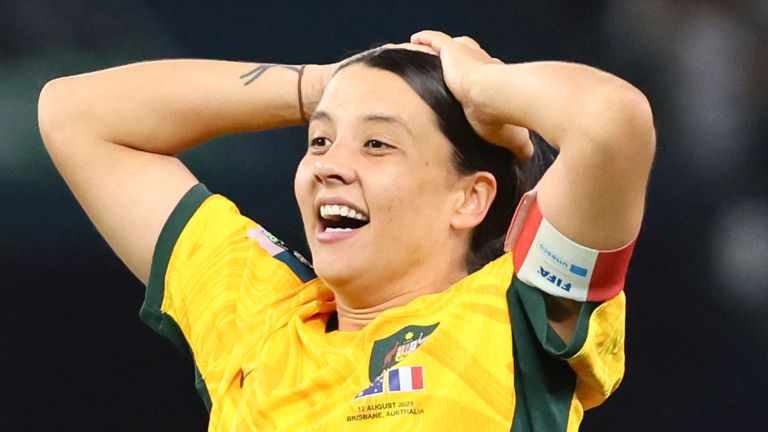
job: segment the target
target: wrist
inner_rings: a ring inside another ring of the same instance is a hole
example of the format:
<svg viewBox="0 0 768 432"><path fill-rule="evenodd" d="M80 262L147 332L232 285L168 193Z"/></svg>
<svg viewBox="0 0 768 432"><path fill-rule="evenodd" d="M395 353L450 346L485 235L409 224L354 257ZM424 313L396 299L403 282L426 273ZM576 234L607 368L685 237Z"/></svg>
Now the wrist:
<svg viewBox="0 0 768 432"><path fill-rule="evenodd" d="M301 93L300 95L304 119L309 119L314 112L321 98L326 85L336 68L335 64L326 65L306 64L301 78L300 89Z"/></svg>
<svg viewBox="0 0 768 432"><path fill-rule="evenodd" d="M464 90L458 99L468 116L480 122L492 124L498 123L498 112L493 105L498 95L492 84L494 75L499 65L492 64L479 67L465 77L462 86Z"/></svg>

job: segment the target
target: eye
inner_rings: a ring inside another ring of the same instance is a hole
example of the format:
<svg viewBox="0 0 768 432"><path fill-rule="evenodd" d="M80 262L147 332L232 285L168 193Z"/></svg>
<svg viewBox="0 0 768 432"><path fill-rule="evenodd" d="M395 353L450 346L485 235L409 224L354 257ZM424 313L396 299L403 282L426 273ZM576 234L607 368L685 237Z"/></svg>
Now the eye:
<svg viewBox="0 0 768 432"><path fill-rule="evenodd" d="M386 150L394 148L394 147L382 141L378 140L369 140L365 142L365 147L370 148L370 149L379 151Z"/></svg>
<svg viewBox="0 0 768 432"><path fill-rule="evenodd" d="M327 150L327 148L331 146L332 143L331 140L325 137L315 137L310 140L309 145L309 150L317 152L321 152Z"/></svg>

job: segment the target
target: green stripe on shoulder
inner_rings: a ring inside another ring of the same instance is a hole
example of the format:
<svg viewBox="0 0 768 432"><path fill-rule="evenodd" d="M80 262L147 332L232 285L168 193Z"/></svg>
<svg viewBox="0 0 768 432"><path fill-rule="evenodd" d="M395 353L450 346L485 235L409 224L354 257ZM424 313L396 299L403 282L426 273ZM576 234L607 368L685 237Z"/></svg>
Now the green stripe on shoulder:
<svg viewBox="0 0 768 432"><path fill-rule="evenodd" d="M145 294L145 298L139 314L141 320L170 341L181 351L190 355L194 360L192 352L179 326L171 316L162 312L161 307L164 295L166 270L177 240L189 220L204 201L213 194L201 183L192 187L183 197L172 212L161 231L154 251L149 280ZM195 364L195 386L209 411L211 407L211 400L206 386L198 369Z"/></svg>
<svg viewBox="0 0 768 432"><path fill-rule="evenodd" d="M573 340L567 346L550 326L547 319L544 295L541 291L528 285L515 277L507 292L507 299L512 326L516 406L511 430L515 432L545 431L549 432L566 431L570 409L576 383L576 375L565 360L578 352L586 340L590 316L599 304L593 303L586 303L582 306Z"/></svg>

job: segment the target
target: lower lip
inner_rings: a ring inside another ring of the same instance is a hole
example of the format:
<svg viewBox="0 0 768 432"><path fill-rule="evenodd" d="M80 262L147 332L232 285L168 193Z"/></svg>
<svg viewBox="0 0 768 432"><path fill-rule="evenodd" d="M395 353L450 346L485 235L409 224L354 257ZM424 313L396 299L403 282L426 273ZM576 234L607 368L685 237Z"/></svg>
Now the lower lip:
<svg viewBox="0 0 768 432"><path fill-rule="evenodd" d="M324 231L317 231L316 236L317 240L322 243L332 243L340 241L345 240L354 236L362 228L358 228L347 231L334 231L330 232Z"/></svg>

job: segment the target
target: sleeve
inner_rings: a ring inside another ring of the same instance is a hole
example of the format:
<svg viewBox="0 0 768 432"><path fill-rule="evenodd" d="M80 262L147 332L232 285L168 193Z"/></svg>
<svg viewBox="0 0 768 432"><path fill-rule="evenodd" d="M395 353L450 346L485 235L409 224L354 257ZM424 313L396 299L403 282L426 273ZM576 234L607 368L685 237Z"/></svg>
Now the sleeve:
<svg viewBox="0 0 768 432"><path fill-rule="evenodd" d="M525 195L515 215L504 247L513 254L514 272L507 296L512 324L516 398L515 430L567 431L580 421L584 410L599 405L619 386L624 374L625 298L623 290L625 277L634 242L615 251L596 251L573 243L553 228L540 213L534 190ZM582 302L573 340L566 344L549 325L546 309L545 293Z"/></svg>
<svg viewBox="0 0 768 432"><path fill-rule="evenodd" d="M183 197L169 217L157 241L144 301L140 313L142 320L185 352L191 355L195 365L197 390L210 410L210 399L208 390L216 379L215 370L225 363L235 341L242 322L282 309L273 306L296 293L304 282L315 277L308 262L287 249L284 244L253 221L242 215L234 204L222 196L211 194L203 184L197 184Z"/></svg>

